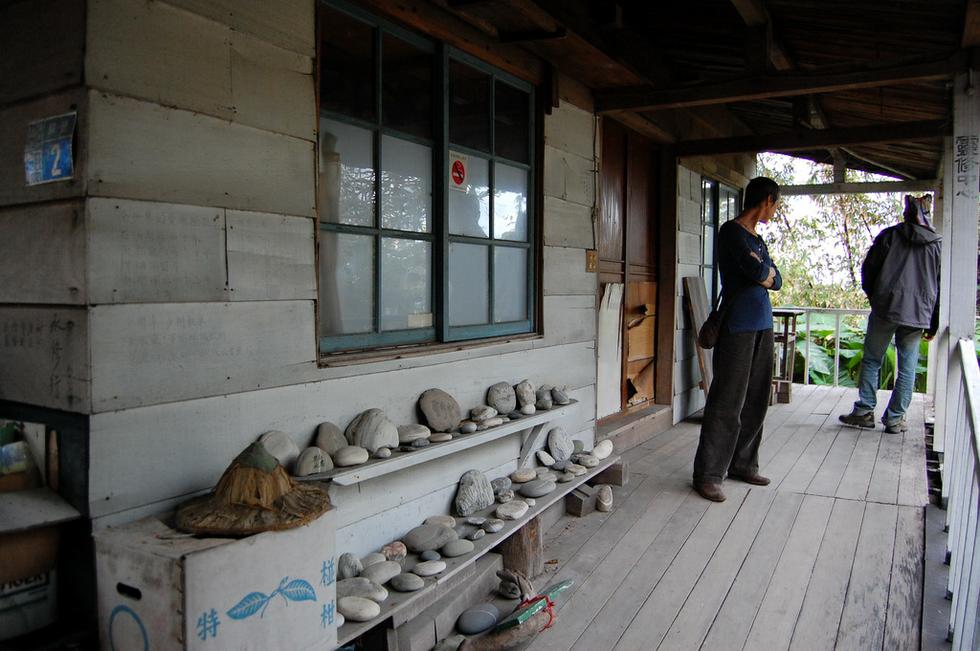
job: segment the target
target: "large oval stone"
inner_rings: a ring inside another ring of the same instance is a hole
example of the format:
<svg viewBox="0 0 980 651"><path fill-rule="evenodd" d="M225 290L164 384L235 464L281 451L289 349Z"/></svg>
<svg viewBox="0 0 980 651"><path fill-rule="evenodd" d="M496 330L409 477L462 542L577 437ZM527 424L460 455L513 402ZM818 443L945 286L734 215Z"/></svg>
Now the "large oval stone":
<svg viewBox="0 0 980 651"><path fill-rule="evenodd" d="M386 560L380 563L377 563L363 569L360 576L371 580L380 585L384 585L392 578L402 572L401 566L398 562Z"/></svg>
<svg viewBox="0 0 980 651"><path fill-rule="evenodd" d="M454 502L454 507L457 514L465 517L494 504L494 493L490 483L481 470L469 470L462 475Z"/></svg>
<svg viewBox="0 0 980 651"><path fill-rule="evenodd" d="M348 620L358 622L366 622L380 615L381 609L379 604L371 600L360 597L352 596L338 599L337 604L337 608L344 617Z"/></svg>
<svg viewBox="0 0 980 651"><path fill-rule="evenodd" d="M561 405L566 405L570 403L570 401L566 387L553 387L551 392L554 404Z"/></svg>
<svg viewBox="0 0 980 651"><path fill-rule="evenodd" d="M409 531L403 539L409 551L417 553L429 550L439 549L448 542L458 537L454 529L441 524L423 524Z"/></svg>
<svg viewBox="0 0 980 651"><path fill-rule="evenodd" d="M338 426L331 422L325 422L318 425L315 445L331 455L341 448L349 445L348 441Z"/></svg>
<svg viewBox="0 0 980 651"><path fill-rule="evenodd" d="M357 556L349 552L341 554L338 560L338 577L342 580L357 577L363 569L363 565Z"/></svg>
<svg viewBox="0 0 980 651"><path fill-rule="evenodd" d="M596 509L601 512L608 512L612 510L613 502L613 494L611 486L603 484L598 487L596 502Z"/></svg>
<svg viewBox="0 0 980 651"><path fill-rule="evenodd" d="M397 575L390 580L390 585L396 590L400 592L411 592L416 591L424 587L425 583L423 579L418 575L413 573L402 573Z"/></svg>
<svg viewBox="0 0 980 651"><path fill-rule="evenodd" d="M399 443L397 427L390 421L381 409L373 408L360 413L348 426L345 435L350 444L363 447L372 455L381 447L392 448L398 447Z"/></svg>
<svg viewBox="0 0 980 651"><path fill-rule="evenodd" d="M398 439L401 444L408 444L416 440L423 439L428 439L431 434L431 430L424 425L418 424L410 424L406 425L400 425L397 427L398 433Z"/></svg>
<svg viewBox="0 0 980 651"><path fill-rule="evenodd" d="M284 432L277 430L272 430L261 435L258 440L265 447L267 452L277 459L280 464L288 471L292 471L295 463L300 453L299 448L290 435Z"/></svg>
<svg viewBox="0 0 980 651"><path fill-rule="evenodd" d="M522 496L533 498L545 495L555 490L556 486L553 481L545 479L537 479L524 484L519 488L519 492Z"/></svg>
<svg viewBox="0 0 980 651"><path fill-rule="evenodd" d="M492 406L499 414L507 414L517 409L517 399L515 390L508 382L499 382L489 387L487 393L487 405Z"/></svg>
<svg viewBox="0 0 980 651"><path fill-rule="evenodd" d="M587 453L581 453L574 456L574 462L589 469L595 467L601 462L595 455Z"/></svg>
<svg viewBox="0 0 980 651"><path fill-rule="evenodd" d="M512 473L509 478L511 479L513 483L522 483L530 481L536 478L537 474L535 468L520 468Z"/></svg>
<svg viewBox="0 0 980 651"><path fill-rule="evenodd" d="M354 577L341 580L336 583L336 594L338 598L353 596L369 599L378 603L382 602L388 598L389 594L387 590L379 584L365 577Z"/></svg>
<svg viewBox="0 0 980 651"><path fill-rule="evenodd" d="M600 460L603 460L607 458L612 454L614 447L613 442L607 439L602 441L595 445L591 453Z"/></svg>
<svg viewBox="0 0 980 651"><path fill-rule="evenodd" d="M449 558L461 556L469 553L474 550L474 545L472 541L465 539L457 539L450 542L443 546L441 550L442 555Z"/></svg>
<svg viewBox="0 0 980 651"><path fill-rule="evenodd" d="M479 424L489 419L497 416L497 410L492 407L486 405L482 405L473 408L470 412L470 420Z"/></svg>
<svg viewBox="0 0 980 651"><path fill-rule="evenodd" d="M301 452L296 462L294 474L299 477L325 472L334 468L333 463L329 454L317 446L313 446L307 448Z"/></svg>
<svg viewBox="0 0 980 651"><path fill-rule="evenodd" d="M445 562L436 558L435 560L428 560L416 564L412 571L414 573L421 577L431 576L439 573L445 570L447 566Z"/></svg>
<svg viewBox="0 0 980 651"><path fill-rule="evenodd" d="M520 500L514 500L500 505L497 508L495 514L498 519L505 520L515 520L520 518L527 513L529 506L524 502Z"/></svg>
<svg viewBox="0 0 980 651"><path fill-rule="evenodd" d="M465 635L471 635L481 633L490 629L496 624L499 617L499 610L491 603L484 603L472 607L463 612L456 621L456 629L461 633Z"/></svg>
<svg viewBox="0 0 980 651"><path fill-rule="evenodd" d="M346 446L336 451L333 455L334 464L339 467L344 467L363 464L369 460L370 456L367 450L358 446Z"/></svg>
<svg viewBox="0 0 980 651"><path fill-rule="evenodd" d="M534 405L536 400L536 391L534 386L529 380L525 379L514 387L517 400L521 407L524 407L528 405Z"/></svg>
<svg viewBox="0 0 980 651"><path fill-rule="evenodd" d="M556 427L551 429L548 435L548 448L551 455L557 462L568 461L574 451L574 445L567 433L562 427Z"/></svg>
<svg viewBox="0 0 980 651"><path fill-rule="evenodd" d="M500 531L505 524L503 520L495 518L490 518L485 521L480 527L488 533L496 533Z"/></svg>
<svg viewBox="0 0 980 651"><path fill-rule="evenodd" d="M430 429L435 432L446 432L456 429L462 420L460 407L456 400L446 392L440 389L433 388L422 393L418 401L419 407Z"/></svg>

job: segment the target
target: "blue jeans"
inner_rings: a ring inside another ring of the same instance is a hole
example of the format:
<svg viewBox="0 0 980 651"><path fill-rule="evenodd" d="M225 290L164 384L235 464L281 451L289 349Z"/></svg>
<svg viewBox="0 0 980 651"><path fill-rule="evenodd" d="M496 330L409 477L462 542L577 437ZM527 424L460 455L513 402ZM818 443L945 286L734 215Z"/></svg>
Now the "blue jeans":
<svg viewBox="0 0 980 651"><path fill-rule="evenodd" d="M897 374L894 388L882 420L886 426L896 424L903 419L912 397L922 329L899 325L877 316L873 312L869 317L858 386L859 398L854 405L853 413L862 415L873 411L876 405L876 392L879 385L879 374L887 348L894 336L897 352Z"/></svg>

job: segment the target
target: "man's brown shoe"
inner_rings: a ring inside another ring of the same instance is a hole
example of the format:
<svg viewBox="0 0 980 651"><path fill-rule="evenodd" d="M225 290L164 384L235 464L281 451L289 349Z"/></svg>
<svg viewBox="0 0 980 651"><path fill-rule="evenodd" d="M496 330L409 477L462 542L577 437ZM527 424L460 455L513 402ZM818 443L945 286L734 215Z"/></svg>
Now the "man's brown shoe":
<svg viewBox="0 0 980 651"><path fill-rule="evenodd" d="M721 502L725 501L726 497L723 492L719 483L711 482L694 482L694 488L699 494L699 495L708 500L716 502Z"/></svg>
<svg viewBox="0 0 980 651"><path fill-rule="evenodd" d="M728 478L759 486L765 486L770 484L770 479L755 473L751 474L729 473Z"/></svg>

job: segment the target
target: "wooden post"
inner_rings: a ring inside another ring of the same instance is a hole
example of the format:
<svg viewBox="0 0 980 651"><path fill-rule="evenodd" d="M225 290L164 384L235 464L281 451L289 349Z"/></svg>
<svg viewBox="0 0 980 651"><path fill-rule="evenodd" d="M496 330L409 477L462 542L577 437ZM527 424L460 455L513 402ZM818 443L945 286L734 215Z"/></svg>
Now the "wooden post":
<svg viewBox="0 0 980 651"><path fill-rule="evenodd" d="M930 365L934 364L934 368L930 369L930 375L934 375L934 385L932 393L934 397L935 422L933 442L933 449L937 452L943 452L945 448L944 438L949 355L949 311L950 279L953 271L950 265L952 217L953 175L953 158L952 137L945 137L944 145L941 213L934 208L934 215L937 229L943 236L941 256L941 262L939 330L929 349ZM944 484L943 490L945 498L947 488Z"/></svg>
<svg viewBox="0 0 980 651"><path fill-rule="evenodd" d="M506 540L498 548L503 558L503 564L505 568L521 572L530 579L542 573L544 568L543 549L543 539L538 516L529 521Z"/></svg>

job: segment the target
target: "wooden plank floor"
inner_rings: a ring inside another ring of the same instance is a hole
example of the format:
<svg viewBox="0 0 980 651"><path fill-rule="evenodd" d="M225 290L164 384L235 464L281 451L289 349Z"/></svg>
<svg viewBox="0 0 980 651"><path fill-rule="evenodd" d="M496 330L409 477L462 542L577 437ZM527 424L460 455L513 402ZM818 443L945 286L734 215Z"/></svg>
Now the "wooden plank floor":
<svg viewBox="0 0 980 651"><path fill-rule="evenodd" d="M836 416L850 410L856 390L795 386L792 404L771 407L760 452L761 472L773 480L764 489L733 481L725 481L726 503L708 503L692 491L690 479L700 424L688 421L623 454L630 464L631 482L615 490L615 510L579 518L566 516L545 535L546 575L536 579L537 586L570 578L576 583L558 602L557 623L522 648L534 650L626 651L654 649L883 650L919 649L923 570L924 507L928 502L925 471L923 396L916 395L909 413L910 430L904 435L841 427ZM878 397L883 407L888 394Z"/></svg>

